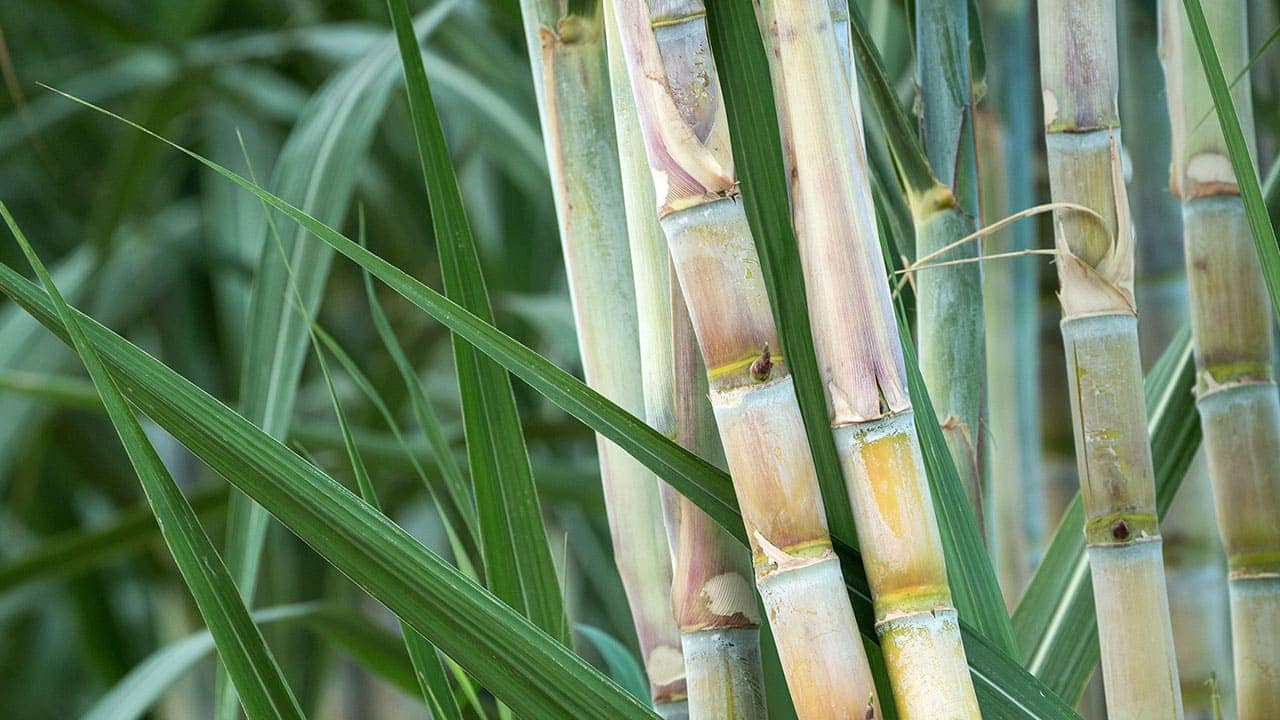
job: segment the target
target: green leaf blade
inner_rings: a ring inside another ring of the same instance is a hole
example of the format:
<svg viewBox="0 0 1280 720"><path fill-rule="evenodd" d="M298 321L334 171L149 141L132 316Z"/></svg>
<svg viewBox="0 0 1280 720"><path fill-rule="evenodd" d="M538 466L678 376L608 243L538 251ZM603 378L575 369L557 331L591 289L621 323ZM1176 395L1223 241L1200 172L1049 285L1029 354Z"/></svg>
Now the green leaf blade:
<svg viewBox="0 0 1280 720"><path fill-rule="evenodd" d="M567 642L567 620L529 462L509 376L504 369L463 340L454 337L454 355L460 389L472 481L475 487L486 579L491 589L508 604L525 612L536 625ZM406 1L389 0L388 4L398 40L417 144L425 180L447 296L490 325L494 319L479 261L435 107L418 43L412 31Z"/></svg>
<svg viewBox="0 0 1280 720"><path fill-rule="evenodd" d="M610 440L672 484L745 545L742 523L728 475L666 438L639 419L618 407L554 364L321 222L231 171L106 110L89 106L167 144L277 208L366 270L410 302L471 343L552 402ZM153 382L137 383L134 398L159 423L175 432L185 425L201 428L216 441L224 418L202 397L208 397L126 342L94 324L94 341L107 343L112 366L135 377L164 378L168 383L164 392L157 392ZM1079 720L1077 716L1046 687L999 651L969 655L978 697L988 717L1034 720ZM857 552L838 539L836 544L854 607L865 627L870 628L871 602ZM0 289L56 332L59 327L38 290L0 264ZM208 446L204 434L190 429L183 431L184 444L208 453L224 447L233 452L243 450L237 444ZM370 592L400 614L404 599L381 586ZM495 689L491 674L481 675L483 658L467 657L472 673L490 689ZM187 411L173 400L180 388L199 401L196 412ZM969 624L960 623L966 644L977 642L977 649L988 645ZM1015 681L1029 690L1012 698L1000 686ZM346 559L339 554L329 558L336 565ZM140 361L139 369L121 359ZM447 654L456 648L439 643ZM292 506L283 501L280 512ZM352 571L369 567L363 562Z"/></svg>

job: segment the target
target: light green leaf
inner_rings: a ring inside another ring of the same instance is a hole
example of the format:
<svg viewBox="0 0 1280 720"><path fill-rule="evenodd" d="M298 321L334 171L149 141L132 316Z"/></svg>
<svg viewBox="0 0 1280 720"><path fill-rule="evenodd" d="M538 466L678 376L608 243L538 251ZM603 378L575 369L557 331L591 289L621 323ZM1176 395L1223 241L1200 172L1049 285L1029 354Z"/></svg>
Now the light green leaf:
<svg viewBox="0 0 1280 720"><path fill-rule="evenodd" d="M644 672L635 657L623 644L603 630L586 624L576 624L575 629L590 641L606 662L611 676L618 684L639 700L645 702L649 702L649 688Z"/></svg>

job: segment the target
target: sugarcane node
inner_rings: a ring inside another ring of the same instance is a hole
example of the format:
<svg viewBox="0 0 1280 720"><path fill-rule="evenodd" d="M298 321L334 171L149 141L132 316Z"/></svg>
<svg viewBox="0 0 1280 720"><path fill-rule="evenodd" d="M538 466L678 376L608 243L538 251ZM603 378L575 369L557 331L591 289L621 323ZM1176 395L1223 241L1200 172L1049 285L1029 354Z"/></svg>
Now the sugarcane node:
<svg viewBox="0 0 1280 720"><path fill-rule="evenodd" d="M761 383L767 381L770 377L773 366L770 350L767 342L764 346L760 355L750 366L750 372L752 379L756 382Z"/></svg>
<svg viewBox="0 0 1280 720"><path fill-rule="evenodd" d="M1123 519L1118 519L1112 526L1111 531L1113 538L1119 541L1124 541L1129 539L1130 535L1130 530L1127 524Z"/></svg>

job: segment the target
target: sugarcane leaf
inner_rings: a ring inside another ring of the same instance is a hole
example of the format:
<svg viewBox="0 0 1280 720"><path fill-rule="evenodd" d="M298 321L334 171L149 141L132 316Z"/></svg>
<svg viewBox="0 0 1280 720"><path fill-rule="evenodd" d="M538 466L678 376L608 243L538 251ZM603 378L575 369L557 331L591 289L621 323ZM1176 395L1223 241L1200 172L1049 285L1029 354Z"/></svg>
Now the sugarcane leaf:
<svg viewBox="0 0 1280 720"><path fill-rule="evenodd" d="M635 657L622 643L606 632L596 627L580 623L574 626L577 632L588 639L605 661L611 677L628 692L642 702L647 702L649 698L648 682L643 671Z"/></svg>
<svg viewBox="0 0 1280 720"><path fill-rule="evenodd" d="M829 424L824 392L821 386L808 321L799 256L791 224L775 108L765 52L754 13L747 4L725 3L708 7L708 21L724 94L744 203L760 252L762 265L776 313L814 453L833 536L853 547L855 539L846 491ZM1012 632L993 569L919 375L910 343L903 343L911 395L944 548L950 584L959 615L1011 653L1015 651ZM835 512L834 503L844 512Z"/></svg>
<svg viewBox="0 0 1280 720"><path fill-rule="evenodd" d="M490 590L547 632L568 642L567 620L528 459L509 375L502 367L459 338L452 343L461 396L471 478L475 490L486 582ZM412 32L406 0L387 0L399 45L415 134L427 192L447 296L488 324L494 321L477 253L435 107L417 39Z"/></svg>
<svg viewBox="0 0 1280 720"><path fill-rule="evenodd" d="M465 668L481 684L523 717L571 717L654 718L653 714L584 661L419 543L416 539L297 454L140 349L79 312L79 322L137 407L226 479L246 493L344 574ZM41 290L7 266L0 263L0 289L58 335L67 337L51 302ZM465 312L438 295L434 296L460 314ZM263 199L275 197L262 190Z"/></svg>
<svg viewBox="0 0 1280 720"><path fill-rule="evenodd" d="M1274 313L1280 318L1280 249L1253 162L1231 94L1200 0L1183 0L1183 5L1205 74L1241 196Z"/></svg>
<svg viewBox="0 0 1280 720"><path fill-rule="evenodd" d="M432 717L441 720L462 720L456 699L445 675L441 659L432 645L416 631L402 625L402 634L422 695L432 712ZM381 504L365 464L352 434L332 379L314 327L309 324L311 344L321 370L335 414L361 498L373 508L381 512ZM299 301L299 311L305 312Z"/></svg>
<svg viewBox="0 0 1280 720"><path fill-rule="evenodd" d="M2 202L0 213L38 276L98 392L143 487L163 537L213 637L223 663L250 718L300 718L304 717L274 658L240 598L232 577L200 524L199 519L165 467L113 378L49 274Z"/></svg>
<svg viewBox="0 0 1280 720"><path fill-rule="evenodd" d="M369 479L359 448L350 430L318 343L323 341L382 415L434 499L435 495L422 472L421 467L409 452L403 436L381 397L337 343L313 323L312 328L313 343L330 395L362 498L375 509L380 509L380 504L374 487ZM456 697L446 675L443 661L429 641L416 631L402 624L402 633L421 692L434 717L443 720L462 720ZM475 579L475 574L448 517L441 511L440 516L455 554L468 577Z"/></svg>
<svg viewBox="0 0 1280 720"><path fill-rule="evenodd" d="M302 121L291 131L269 183L278 193L333 225L343 219L366 152L393 89L398 67L395 40L386 36L323 85L301 112ZM250 300L240 387L241 412L276 438L286 437L307 347L307 322L319 306L332 259L333 249L298 230L280 238L285 246L284 257L269 239L267 225L263 223L251 245L260 251ZM237 491L232 492L228 513L226 547L228 564L244 597L252 601L268 517ZM436 28L457 3L444 1L420 17L417 30L425 34ZM235 715L227 692L219 691L216 716L225 719ZM295 312L292 295L298 293L308 311L305 318Z"/></svg>
<svg viewBox="0 0 1280 720"><path fill-rule="evenodd" d="M355 612L314 603L268 607L254 612L251 618L260 626L272 625L299 626L317 634L343 648L362 665L408 694L416 690L412 668L396 638ZM202 630L161 647L143 660L93 704L80 720L135 720L142 717L168 690L214 650L214 641L208 630Z"/></svg>
<svg viewBox="0 0 1280 720"><path fill-rule="evenodd" d="M377 297L372 279L366 270L362 274L374 327L395 364L408 393L415 418L433 452L437 467L445 481L445 486L455 509L461 517L475 543L479 547L479 539L474 502L464 475L443 432L439 419L418 375L401 346Z"/></svg>
<svg viewBox="0 0 1280 720"><path fill-rule="evenodd" d="M307 348L308 321L319 309L333 256L332 248L291 226L289 236L280 238L282 251L270 237L268 223L262 223L250 246L258 249L258 260L249 301L240 380L241 413L280 440L287 436ZM388 36L324 84L309 101L283 149L270 181L276 192L334 225L344 217L363 159L391 93L396 76L395 42ZM232 490L227 519L226 550L228 563L246 601L253 602L269 516L238 490ZM236 720L237 710L222 669L218 669L214 716L220 720ZM295 296L300 297L306 314L295 312ZM431 26L443 19L444 13L437 8Z"/></svg>
<svg viewBox="0 0 1280 720"><path fill-rule="evenodd" d="M293 290L293 306L306 323L310 344L319 366L325 383L361 499L374 509L382 512L381 503L351 430L328 367L328 363L320 345L320 330L311 319L301 296L297 291L296 278L270 213L270 209L264 202L263 206L272 238L279 251L290 279L289 287ZM432 717L441 720L461 720L460 711L444 671L441 659L432 645L416 631L402 625L402 635L424 699L431 710ZM367 392L382 412L398 438L399 432L383 402L372 389L371 385L361 376ZM340 357L349 371L356 368L344 352ZM326 336L327 344L341 354L341 349L333 339ZM363 212L360 221L361 240L364 236ZM441 516L447 526L449 520Z"/></svg>
<svg viewBox="0 0 1280 720"><path fill-rule="evenodd" d="M147 548L160 535L151 507L140 507L122 512L110 522L94 528L72 530L56 535L12 558L0 566L0 595L28 585L77 575L115 559ZM188 499L193 511L200 517L211 516L225 508L227 497L226 488L211 488L192 493Z"/></svg>
<svg viewBox="0 0 1280 720"><path fill-rule="evenodd" d="M745 546L746 539L728 475L676 444L555 365L344 236L249 181L187 149L155 136L285 213L468 342L478 348L552 402L628 452L694 502ZM967 648L974 647L970 666L980 704L989 717L1047 720L1079 718L1072 710L1005 653L996 649L962 619L961 630ZM179 389L188 389L199 399L207 396L137 348L93 323L94 340L111 343L103 347L113 367L127 373L134 364L141 362L148 377L159 372L168 382L160 393L152 385L138 386L132 398L154 419L196 450L209 429L215 400L200 403L201 413L186 413L172 400ZM854 609L865 632L873 626L871 601L858 552L838 538L833 538ZM38 289L0 263L0 289L57 333L59 327ZM343 553L321 553L351 577L364 579L367 561L347 570ZM371 581L356 580L403 618L396 598L369 588ZM458 656L472 663L468 670L488 688L496 689L477 669L486 669L482 659ZM94 108L144 133L150 132L104 109ZM238 443L219 443L220 450L237 454L242 449ZM1003 685L1028 688L1012 697ZM453 650L429 634L429 638L453 657ZM306 539L314 536L306 532L285 523ZM307 541L318 548L323 537ZM249 483L237 474L231 481ZM213 453L206 460L219 459Z"/></svg>
<svg viewBox="0 0 1280 720"><path fill-rule="evenodd" d="M1085 549L1083 507L1078 493L1065 513L1043 559L1013 615L1014 628L1027 668L1060 696L1072 703L1079 698L1100 657L1094 599ZM1173 501L1200 442L1200 427L1192 393L1195 371L1188 327L1183 326L1143 381L1148 417L1148 435L1154 460L1157 511L1162 517Z"/></svg>
<svg viewBox="0 0 1280 720"><path fill-rule="evenodd" d="M319 340L338 361L350 378L374 407L389 429L401 454L407 461L424 486L436 507L455 557L455 564L471 579L479 578L467 549L455 530L452 518L439 503L435 486L431 484L421 464L409 444L386 402L370 380L337 341L324 329L313 323L313 331ZM452 452L446 445L445 450L452 457ZM342 444L345 449L348 442L344 439ZM357 449L360 443L356 440ZM354 430L350 435L355 436Z"/></svg>

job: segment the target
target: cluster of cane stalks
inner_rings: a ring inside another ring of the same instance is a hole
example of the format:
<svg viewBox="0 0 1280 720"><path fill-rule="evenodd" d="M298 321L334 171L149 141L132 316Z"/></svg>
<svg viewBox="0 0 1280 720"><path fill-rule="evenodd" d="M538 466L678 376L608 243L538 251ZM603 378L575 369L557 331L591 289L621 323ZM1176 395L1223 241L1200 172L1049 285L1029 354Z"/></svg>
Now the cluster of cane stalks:
<svg viewBox="0 0 1280 720"><path fill-rule="evenodd" d="M749 554L699 509L606 440L598 445L615 555L632 612L655 709L668 718L764 718L759 633L762 616L770 625L794 707L801 718L879 718L882 706L836 556L793 382L738 187L730 136L702 0L608 0L582 7L559 0L521 1L586 381L685 447L729 469L750 543ZM901 342L877 224L856 70L850 61L849 9L842 0L760 0L756 8L769 61L820 378L875 611L873 632L879 639L898 718L979 718L906 382ZM1146 423L1135 289L1135 233L1124 173L1115 0L1042 0L1037 7L1039 62L1055 246L1070 405L1109 716L1115 718L1181 718L1183 707ZM914 284L920 366L956 466L1000 566L1010 605L1030 571L1034 536L1025 517L1040 475L1034 259L979 265L979 245L961 242L981 224L968 4L962 0L916 0L915 22L921 139L933 187L908 195L917 254L947 265L917 274ZM1182 204L1189 305L1197 367L1197 396L1221 539L1228 558L1236 693L1241 718L1260 718L1280 704L1280 406L1272 371L1271 314L1235 179L1179 1L1162 0L1162 47L1172 139L1172 190ZM1029 84L996 70L992 78L1007 92L993 119L1010 146L1033 150ZM1244 4L1226 1L1208 9L1229 78L1248 65ZM1008 0L990 12L1011 41L996 60L1034 61L1029 4ZM1011 205L1029 205L1035 189L1025 158L1005 149L1002 193ZM1026 229L986 251L1025 250L1036 242ZM1248 83L1236 84L1236 109L1251 124ZM1002 340L986 336L983 325L1010 325ZM1140 196L1139 222L1159 217ZM988 373L1014 378L987 388ZM1023 209L995 204L986 216ZM1150 102L1126 113L1155 113Z"/></svg>

